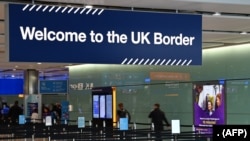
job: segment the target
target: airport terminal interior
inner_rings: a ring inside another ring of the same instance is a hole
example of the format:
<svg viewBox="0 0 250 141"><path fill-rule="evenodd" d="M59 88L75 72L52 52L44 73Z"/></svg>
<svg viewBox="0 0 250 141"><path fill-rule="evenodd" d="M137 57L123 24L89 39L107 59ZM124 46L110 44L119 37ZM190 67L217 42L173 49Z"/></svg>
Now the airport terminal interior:
<svg viewBox="0 0 250 141"><path fill-rule="evenodd" d="M250 64L250 1L246 0L109 0L5 0L0 2L0 107L1 111L0 132L0 140L73 140L162 140L166 141L189 140L205 141L209 140L222 141L225 136L217 134L225 128L218 125L250 125ZM153 120L150 114L158 104L165 115L170 125L164 125L163 130L157 131L157 125L152 124ZM9 111L17 102L22 111L15 124L11 119ZM123 129L123 118L117 116L118 103L122 103L130 116L124 118L126 122ZM158 55L171 59L128 59L135 54L143 58L144 54L154 57ZM35 108L37 112L37 118L35 123L31 118ZM118 63L117 59L127 53L128 58ZM136 29L143 40L136 40L134 33ZM85 48L85 44L92 49L84 51L70 51ZM191 60L184 60L181 56L192 56ZM128 42L130 35L125 34L131 31L132 44ZM151 32L154 32L154 41L151 40ZM103 36L108 38L106 45L103 40ZM111 31L102 34L106 29ZM90 39L86 36L89 31ZM151 47L159 51L152 51ZM182 59L175 59L176 55ZM45 110L52 113L46 114ZM108 43L110 48L105 47ZM54 111L58 112L53 116Z"/></svg>

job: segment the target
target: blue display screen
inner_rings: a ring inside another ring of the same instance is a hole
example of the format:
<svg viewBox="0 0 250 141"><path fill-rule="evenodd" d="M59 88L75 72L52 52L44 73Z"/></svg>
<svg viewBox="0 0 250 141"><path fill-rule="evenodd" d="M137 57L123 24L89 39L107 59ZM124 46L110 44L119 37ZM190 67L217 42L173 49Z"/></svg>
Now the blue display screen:
<svg viewBox="0 0 250 141"><path fill-rule="evenodd" d="M105 99L105 95L101 95L100 98L100 118L105 118L106 116L106 105L105 102L106 104Z"/></svg>
<svg viewBox="0 0 250 141"><path fill-rule="evenodd" d="M106 95L106 118L111 119L112 119L112 107L113 109L112 102L112 95Z"/></svg>
<svg viewBox="0 0 250 141"><path fill-rule="evenodd" d="M100 111L99 107L100 109L99 100L99 96L98 95L94 95L93 98L93 118L99 118Z"/></svg>
<svg viewBox="0 0 250 141"><path fill-rule="evenodd" d="M109 95L93 95L93 118L101 118L106 119L104 118L111 119L112 119L113 110L111 109L113 108L112 103L112 96L111 94Z"/></svg>

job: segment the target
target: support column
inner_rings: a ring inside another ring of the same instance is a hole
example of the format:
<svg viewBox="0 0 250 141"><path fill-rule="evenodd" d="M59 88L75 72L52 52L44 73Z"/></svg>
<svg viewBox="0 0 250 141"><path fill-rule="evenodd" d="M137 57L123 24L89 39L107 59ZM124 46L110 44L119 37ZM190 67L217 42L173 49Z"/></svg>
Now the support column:
<svg viewBox="0 0 250 141"><path fill-rule="evenodd" d="M34 69L29 69L25 71L24 74L24 94L38 94L38 87L39 75L39 71L38 71Z"/></svg>

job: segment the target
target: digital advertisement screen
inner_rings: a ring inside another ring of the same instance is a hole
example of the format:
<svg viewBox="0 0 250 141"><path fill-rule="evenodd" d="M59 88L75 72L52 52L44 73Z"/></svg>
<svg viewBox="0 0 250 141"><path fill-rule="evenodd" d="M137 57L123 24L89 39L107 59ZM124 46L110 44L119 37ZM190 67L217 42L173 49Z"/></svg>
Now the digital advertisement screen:
<svg viewBox="0 0 250 141"><path fill-rule="evenodd" d="M93 118L99 118L99 110L100 112L99 106L100 108L99 103L99 96L98 95L94 95L93 98Z"/></svg>
<svg viewBox="0 0 250 141"><path fill-rule="evenodd" d="M113 109L112 104L112 95L106 95L106 118L112 119L112 107Z"/></svg>
<svg viewBox="0 0 250 141"><path fill-rule="evenodd" d="M109 121L113 119L113 110L114 112L113 105L113 93L112 95L113 90L112 87L102 87L98 88L93 88L92 91L93 113L93 117L94 119L109 120Z"/></svg>
<svg viewBox="0 0 250 141"><path fill-rule="evenodd" d="M28 116L31 116L34 110L37 109L38 111L38 103L34 103L28 102L27 104L27 108Z"/></svg>
<svg viewBox="0 0 250 141"><path fill-rule="evenodd" d="M105 118L106 116L106 106L105 99L105 95L101 95L100 98L100 118Z"/></svg>
<svg viewBox="0 0 250 141"><path fill-rule="evenodd" d="M112 113L113 109L112 100L112 95L108 94L109 95L104 94L102 95L93 95L93 118L103 118L112 119L113 115L112 117L113 111Z"/></svg>
<svg viewBox="0 0 250 141"><path fill-rule="evenodd" d="M201 134L212 134L212 126L215 125L220 125L225 124L225 87L224 82L211 83L207 82L208 83L197 83L193 85L194 105L194 125L197 126L195 130Z"/></svg>

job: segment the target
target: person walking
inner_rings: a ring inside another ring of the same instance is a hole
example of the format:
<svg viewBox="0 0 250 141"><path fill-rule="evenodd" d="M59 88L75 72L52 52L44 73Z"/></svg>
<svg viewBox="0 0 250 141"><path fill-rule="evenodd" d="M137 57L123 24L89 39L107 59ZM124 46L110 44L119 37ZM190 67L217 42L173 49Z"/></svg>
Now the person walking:
<svg viewBox="0 0 250 141"><path fill-rule="evenodd" d="M156 141L162 141L161 137L161 133L164 129L164 125L163 122L165 122L167 126L171 126L170 125L166 117L164 112L160 109L160 104L156 103L155 105L154 103L154 107L153 112L152 110L148 116L150 119L151 117L151 121L154 127L154 129L156 136Z"/></svg>

